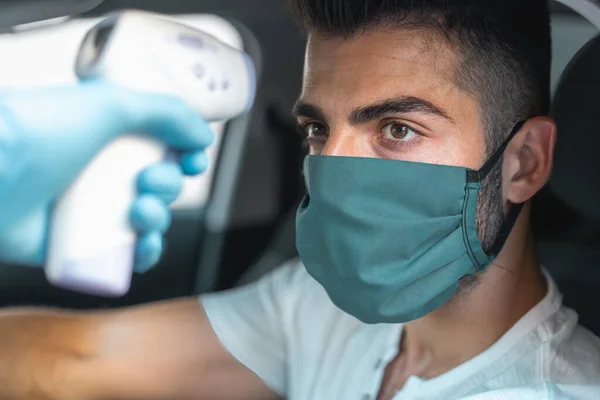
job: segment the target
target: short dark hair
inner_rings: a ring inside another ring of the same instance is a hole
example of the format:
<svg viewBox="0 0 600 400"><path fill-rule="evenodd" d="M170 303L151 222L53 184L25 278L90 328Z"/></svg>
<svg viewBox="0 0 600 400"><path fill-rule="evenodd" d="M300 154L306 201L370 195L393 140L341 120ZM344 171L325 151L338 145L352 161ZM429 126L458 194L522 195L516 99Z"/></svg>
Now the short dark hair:
<svg viewBox="0 0 600 400"><path fill-rule="evenodd" d="M527 119L537 115L547 115L550 103L550 76L551 54L550 23L548 0L332 0L289 0L293 11L300 24L309 32L328 37L351 37L374 27L418 29L441 35L449 41L461 59L461 63L454 72L455 82L459 87L475 96L481 106L483 121L486 131L487 153L493 152L510 132L512 126L520 120Z"/></svg>

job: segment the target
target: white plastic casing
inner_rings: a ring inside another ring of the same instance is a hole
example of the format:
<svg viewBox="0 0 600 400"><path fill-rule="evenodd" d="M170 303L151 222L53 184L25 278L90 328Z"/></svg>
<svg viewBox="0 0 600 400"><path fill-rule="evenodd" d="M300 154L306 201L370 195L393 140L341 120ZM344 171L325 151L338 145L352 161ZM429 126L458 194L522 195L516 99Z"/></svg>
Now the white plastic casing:
<svg viewBox="0 0 600 400"><path fill-rule="evenodd" d="M256 88L254 66L247 54L226 45L209 35L160 15L141 11L124 11L109 17L98 24L84 38L76 62L76 71L79 79L100 78L140 91L171 94L183 98L208 121L219 121L232 118L246 112L252 105ZM130 208L136 196L136 178L144 168L165 158L167 152L162 144L133 132L110 144L92 161L57 202L52 216L46 268L46 276L53 285L85 293L113 297L122 296L129 290L135 254L136 235L129 223Z"/></svg>

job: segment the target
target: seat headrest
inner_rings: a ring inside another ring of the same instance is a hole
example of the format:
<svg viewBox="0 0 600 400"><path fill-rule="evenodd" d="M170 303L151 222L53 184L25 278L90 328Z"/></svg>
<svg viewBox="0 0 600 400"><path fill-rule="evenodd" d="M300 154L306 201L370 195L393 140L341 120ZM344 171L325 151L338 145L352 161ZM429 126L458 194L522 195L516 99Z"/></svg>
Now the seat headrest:
<svg viewBox="0 0 600 400"><path fill-rule="evenodd" d="M600 35L585 45L573 58L563 73L554 98L551 113L558 125L558 139L555 154L554 170L550 182L550 186L557 197L582 216L600 221Z"/></svg>

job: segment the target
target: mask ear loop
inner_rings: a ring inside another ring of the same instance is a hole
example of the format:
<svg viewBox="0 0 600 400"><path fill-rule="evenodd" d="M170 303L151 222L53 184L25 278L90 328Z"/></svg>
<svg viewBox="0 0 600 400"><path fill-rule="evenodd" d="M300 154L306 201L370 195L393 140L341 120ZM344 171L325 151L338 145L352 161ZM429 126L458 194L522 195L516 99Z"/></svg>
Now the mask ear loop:
<svg viewBox="0 0 600 400"><path fill-rule="evenodd" d="M498 162L504 153L508 145L512 140L520 131L523 127L526 121L521 121L516 124L511 133L503 144L496 151L484 165L480 170L469 170L467 173L467 180L469 183L474 182L482 182L492 170ZM497 237L491 248L487 253L488 256L496 257L502 249L508 238L518 218L523 207L524 203L513 204L501 227Z"/></svg>
<svg viewBox="0 0 600 400"><path fill-rule="evenodd" d="M469 170L467 173L467 179L469 183L474 182L482 182L487 176L498 162L504 153L508 145L512 140L519 132L527 121L519 121L515 126L508 137L505 141L479 170Z"/></svg>

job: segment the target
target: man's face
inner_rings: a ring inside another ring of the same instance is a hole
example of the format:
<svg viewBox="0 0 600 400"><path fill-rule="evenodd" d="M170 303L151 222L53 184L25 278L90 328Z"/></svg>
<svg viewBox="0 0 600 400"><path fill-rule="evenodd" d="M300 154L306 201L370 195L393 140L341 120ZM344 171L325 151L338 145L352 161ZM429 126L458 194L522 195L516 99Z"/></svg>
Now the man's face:
<svg viewBox="0 0 600 400"><path fill-rule="evenodd" d="M300 124L307 135L311 154L382 158L464 167L479 169L485 161L485 139L481 113L476 100L470 95L456 87L452 80L453 72L459 65L457 56L445 42L421 31L373 29L362 35L348 39L324 39L314 35L310 36L307 50L303 92L295 110Z"/></svg>
<svg viewBox="0 0 600 400"><path fill-rule="evenodd" d="M295 110L299 125L307 136L311 154L360 157L383 158L480 169L486 160L486 146L483 120L479 104L473 96L458 88L453 81L453 74L460 65L458 57L445 40L422 31L371 29L365 34L349 39L324 39L316 35L310 35L307 51L303 91ZM493 244L504 220L505 202L502 197L502 179L497 168L485 181L479 197L476 224L484 250L489 250Z"/></svg>

